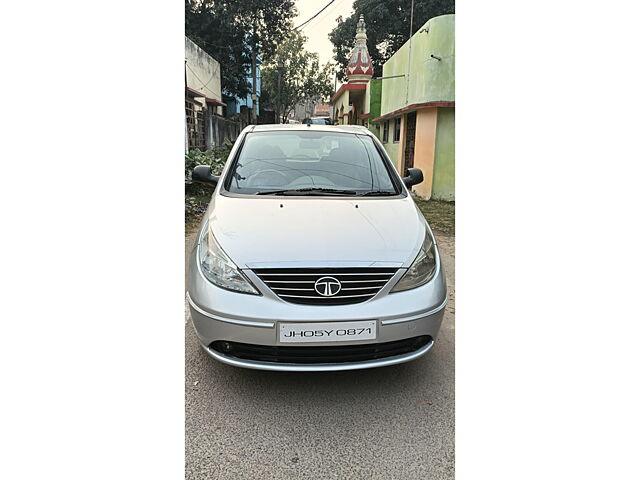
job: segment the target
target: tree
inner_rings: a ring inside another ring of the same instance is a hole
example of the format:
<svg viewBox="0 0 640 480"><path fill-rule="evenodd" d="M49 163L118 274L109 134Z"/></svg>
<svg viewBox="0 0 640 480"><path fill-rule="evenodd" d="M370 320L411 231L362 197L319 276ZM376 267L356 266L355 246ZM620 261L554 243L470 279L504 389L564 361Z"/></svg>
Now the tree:
<svg viewBox="0 0 640 480"><path fill-rule="evenodd" d="M233 14L224 2L216 2L205 0L185 0L185 34L220 63L222 89L228 94L239 97L245 97L249 92L249 85L246 80L247 70L250 64L249 49L245 42L245 32L238 26L233 18Z"/></svg>
<svg viewBox="0 0 640 480"><path fill-rule="evenodd" d="M331 78L333 69L329 62L320 68L318 54L307 52L304 48L306 37L298 31L291 31L284 41L279 45L268 63L262 66L262 88L279 118L284 122L290 113L297 104L309 100L325 101L334 92Z"/></svg>
<svg viewBox="0 0 640 480"><path fill-rule="evenodd" d="M214 58L220 62L222 87L225 92L234 96L244 97L252 91L246 79L247 72L255 63L259 55L265 57L272 55L279 41L292 27L292 19L297 13L293 0L185 0L185 33ZM252 74L255 80L255 70Z"/></svg>
<svg viewBox="0 0 640 480"><path fill-rule="evenodd" d="M259 49L266 59L273 54L278 44L293 27L291 21L297 12L293 0L235 0L231 4L235 13L234 17L248 35L251 51L252 98L255 105L257 98L257 78L256 67ZM252 123L257 123L255 107L251 110Z"/></svg>
<svg viewBox="0 0 640 480"><path fill-rule="evenodd" d="M382 76L382 66L409 38L410 34L411 0L355 0L353 5L354 13L346 19L338 18L338 25L330 32L329 37L334 46L334 60L342 67L338 73L338 80L345 81L345 71L349 60L349 55L353 45L357 22L360 14L364 14L367 32L367 45L372 61L374 69L374 76ZM455 12L455 0L415 0L413 16L413 33L429 19L441 15Z"/></svg>

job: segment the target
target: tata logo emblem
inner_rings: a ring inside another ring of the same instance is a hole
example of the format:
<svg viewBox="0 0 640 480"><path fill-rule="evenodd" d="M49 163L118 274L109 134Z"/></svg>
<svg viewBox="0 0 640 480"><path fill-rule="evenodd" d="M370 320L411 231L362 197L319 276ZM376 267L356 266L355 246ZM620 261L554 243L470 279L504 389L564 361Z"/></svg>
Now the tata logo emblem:
<svg viewBox="0 0 640 480"><path fill-rule="evenodd" d="M322 277L316 281L314 287L316 292L321 296L327 297L334 296L340 292L341 288L341 284L336 278L332 277Z"/></svg>

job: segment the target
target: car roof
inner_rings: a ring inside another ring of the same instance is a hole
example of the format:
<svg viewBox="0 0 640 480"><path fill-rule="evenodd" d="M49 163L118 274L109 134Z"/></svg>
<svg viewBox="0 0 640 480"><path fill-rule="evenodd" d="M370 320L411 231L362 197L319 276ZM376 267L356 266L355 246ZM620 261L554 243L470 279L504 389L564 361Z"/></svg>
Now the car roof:
<svg viewBox="0 0 640 480"><path fill-rule="evenodd" d="M263 124L261 125L253 125L249 126L245 129L247 133L252 132L263 132L276 131L295 130L316 131L335 132L355 134L365 134L373 136L372 132L363 126L353 125L342 125L294 124Z"/></svg>

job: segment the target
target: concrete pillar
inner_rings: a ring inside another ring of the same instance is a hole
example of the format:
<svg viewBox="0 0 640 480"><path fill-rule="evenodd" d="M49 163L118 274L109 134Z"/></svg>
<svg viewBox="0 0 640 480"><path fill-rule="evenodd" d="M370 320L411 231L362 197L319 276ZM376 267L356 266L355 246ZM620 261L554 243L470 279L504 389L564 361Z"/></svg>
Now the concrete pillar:
<svg viewBox="0 0 640 480"><path fill-rule="evenodd" d="M414 191L423 198L430 199L432 195L435 153L436 149L437 117L437 108L424 108L417 111L416 122L416 132L414 156L414 167L422 169L424 177L424 181L420 184L413 187Z"/></svg>
<svg viewBox="0 0 640 480"><path fill-rule="evenodd" d="M396 164L399 172L401 176L404 176L405 170L404 152L405 148L406 132L406 115L402 115L399 117L401 121L400 128L400 136L399 141L397 146L396 159ZM395 123L396 119L395 118L390 121L389 141L393 143L395 136Z"/></svg>

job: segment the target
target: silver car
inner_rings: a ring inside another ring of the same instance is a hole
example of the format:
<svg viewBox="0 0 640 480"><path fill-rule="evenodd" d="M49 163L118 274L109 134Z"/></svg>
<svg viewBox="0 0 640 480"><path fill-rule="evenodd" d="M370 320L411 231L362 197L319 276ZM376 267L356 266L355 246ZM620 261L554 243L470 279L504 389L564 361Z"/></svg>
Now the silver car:
<svg viewBox="0 0 640 480"><path fill-rule="evenodd" d="M401 179L377 138L364 127L305 125L251 125L240 134L219 177L213 176L209 166L197 166L192 179L217 184L190 258L187 297L194 329L206 353L223 363L246 368L288 371L324 371L358 369L391 365L417 359L432 349L441 324L447 299L445 278L434 235L409 193L410 187L424 180L420 169L409 169L409 175Z"/></svg>

